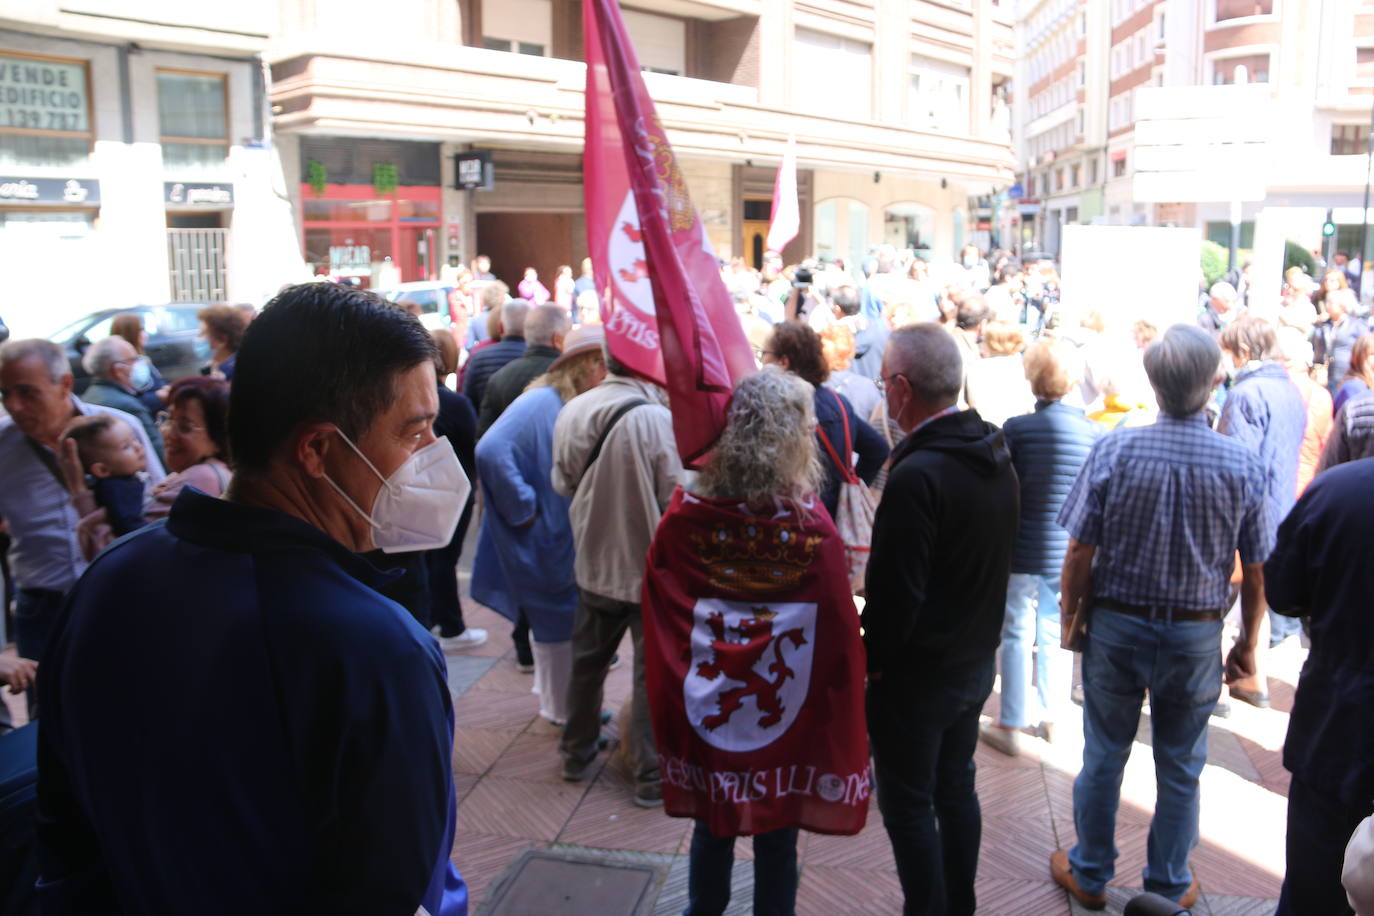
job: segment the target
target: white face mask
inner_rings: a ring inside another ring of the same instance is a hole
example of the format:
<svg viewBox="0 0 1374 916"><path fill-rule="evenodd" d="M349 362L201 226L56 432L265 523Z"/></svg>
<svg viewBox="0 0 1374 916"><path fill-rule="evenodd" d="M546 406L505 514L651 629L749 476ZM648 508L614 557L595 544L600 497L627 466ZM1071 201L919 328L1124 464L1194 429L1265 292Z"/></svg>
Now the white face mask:
<svg viewBox="0 0 1374 916"><path fill-rule="evenodd" d="M472 487L445 436L415 452L388 478L384 478L356 445L340 431L340 435L383 483L374 501L371 514L364 511L327 475L323 477L353 509L373 527L373 546L387 553L437 549L446 546L452 538Z"/></svg>

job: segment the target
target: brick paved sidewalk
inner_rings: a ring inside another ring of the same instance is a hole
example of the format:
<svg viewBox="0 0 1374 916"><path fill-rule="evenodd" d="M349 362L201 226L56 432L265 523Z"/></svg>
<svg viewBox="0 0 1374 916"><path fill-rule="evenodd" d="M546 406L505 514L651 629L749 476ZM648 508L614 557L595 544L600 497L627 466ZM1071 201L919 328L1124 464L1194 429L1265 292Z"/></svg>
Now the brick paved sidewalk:
<svg viewBox="0 0 1374 916"><path fill-rule="evenodd" d="M633 805L630 780L604 753L590 782L572 785L560 779L556 729L538 717L531 676L514 671L509 623L487 609L469 605L468 622L492 632L487 645L448 656L457 725L453 766L460 799L454 860L470 885L478 914L487 893L522 850L552 848L573 853L627 852L621 859L659 864L667 875L658 892L656 914L675 914L683 911L690 823ZM1263 711L1235 702L1230 720L1212 719L1208 764L1203 775L1202 842L1192 858L1204 893L1193 914L1267 914L1273 911L1283 875L1287 777L1279 757L1302 651L1292 640L1274 656L1270 685L1274 708ZM1021 757L1010 758L980 745L976 760L985 827L978 876L979 914L1039 916L1080 912L1048 877L1048 859L1053 849L1074 843L1071 785L1081 761L1081 732L1066 722L1053 746L1030 738ZM900 913L901 895L888 842L875 804L864 832L852 839L801 834L798 914ZM1109 912L1118 912L1139 889L1155 789L1146 714L1125 777L1117 834L1117 876L1109 890ZM752 878L749 841L737 842L732 913L749 914ZM632 652L628 636L620 652L625 663L607 678L606 708L618 711L629 690ZM995 692L985 711L996 714Z"/></svg>
<svg viewBox="0 0 1374 916"><path fill-rule="evenodd" d="M686 866L691 824L632 804L631 783L610 754L601 754L590 781L574 785L561 780L556 728L538 717L531 676L514 671L509 623L488 609L468 604L468 623L491 631L488 644L446 656L457 723L452 764L460 803L453 859L471 886L474 913L481 913L485 895L523 850L550 848L659 865L666 877L657 889L656 914L681 914L686 902ZM1280 753L1303 651L1291 640L1272 657L1270 687L1273 709L1259 710L1235 702L1230 720L1212 719L1208 763L1203 776L1201 844L1192 858L1204 892L1195 915L1272 914L1283 874L1288 775L1281 765ZM1081 732L1063 722L1054 745L1026 739L1022 757L1009 758L980 745L976 758L984 829L977 888L980 914L1046 916L1080 912L1048 878L1049 853L1074 841L1070 786L1081 761ZM801 834L799 915L899 914L901 897L889 845L875 805L864 833L848 838ZM1109 891L1109 911L1117 913L1140 887L1154 786L1147 714L1126 772L1117 831L1117 877ZM732 915L749 913L752 878L749 841L737 842ZM620 650L624 664L607 678L606 708L618 711L629 692L633 653L628 638ZM22 700L3 691L18 724L25 720ZM996 692L985 711L996 714ZM613 719L605 734L614 736L617 723Z"/></svg>

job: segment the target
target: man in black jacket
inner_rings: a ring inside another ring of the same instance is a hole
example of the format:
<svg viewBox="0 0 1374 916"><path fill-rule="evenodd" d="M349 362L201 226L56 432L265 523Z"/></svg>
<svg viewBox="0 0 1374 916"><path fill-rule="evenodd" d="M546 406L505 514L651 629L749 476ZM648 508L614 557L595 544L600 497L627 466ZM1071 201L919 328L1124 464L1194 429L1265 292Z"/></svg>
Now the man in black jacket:
<svg viewBox="0 0 1374 916"><path fill-rule="evenodd" d="M889 479L875 518L863 621L869 673L867 709L880 809L892 844L905 899L904 914L972 914L975 909L974 882L981 836L981 814L975 789L973 755L978 739L979 713L992 688L1019 508L1018 483L1001 432L972 410L958 410L957 401L963 382L962 359L954 339L936 324L917 324L893 331L883 359L881 380L890 414L909 435L894 451Z"/></svg>

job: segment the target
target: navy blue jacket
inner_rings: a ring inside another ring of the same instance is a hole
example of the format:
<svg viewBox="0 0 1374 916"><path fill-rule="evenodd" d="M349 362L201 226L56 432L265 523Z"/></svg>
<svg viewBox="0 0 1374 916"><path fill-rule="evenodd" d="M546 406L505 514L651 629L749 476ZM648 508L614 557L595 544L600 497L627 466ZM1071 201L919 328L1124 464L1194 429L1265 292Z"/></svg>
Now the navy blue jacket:
<svg viewBox="0 0 1374 916"><path fill-rule="evenodd" d="M871 483L881 469L889 453L889 447L881 435L857 415L847 398L823 386L815 389L813 403L818 425L817 449L824 474L820 495L821 500L833 519L837 510L841 478L839 469L819 439L819 433L824 433L835 452L843 460L849 460L844 453L844 418L840 415L841 403L848 418L852 451L858 454L855 472L866 484Z"/></svg>
<svg viewBox="0 0 1374 916"><path fill-rule="evenodd" d="M523 336L507 335L496 343L483 347L472 354L463 371L463 393L475 408L480 409L488 382L494 374L508 363L523 355L526 350L526 342Z"/></svg>
<svg viewBox="0 0 1374 916"><path fill-rule="evenodd" d="M1033 413L1010 418L1002 428L1020 484L1021 516L1011 567L1013 573L1059 577L1070 534L1057 522L1058 515L1093 445L1104 430L1100 425L1087 419L1083 410L1054 401L1039 400Z"/></svg>
<svg viewBox="0 0 1374 916"><path fill-rule="evenodd" d="M373 591L388 578L313 526L289 515L215 499L187 487L176 499L168 519L112 544L73 587L42 666L42 722L39 751L40 894L46 912L247 914L331 913L462 914L467 891L449 862L456 817L451 769L452 711L444 659L435 641L404 609Z"/></svg>
<svg viewBox="0 0 1374 916"><path fill-rule="evenodd" d="M1283 754L1284 767L1342 807L1366 810L1374 793L1374 617L1368 610L1374 590L1374 567L1369 558L1370 544L1374 542L1374 459L1362 459L1318 473L1278 530L1277 545L1264 566L1266 596L1271 609L1284 615L1310 617L1311 650L1299 680Z"/></svg>

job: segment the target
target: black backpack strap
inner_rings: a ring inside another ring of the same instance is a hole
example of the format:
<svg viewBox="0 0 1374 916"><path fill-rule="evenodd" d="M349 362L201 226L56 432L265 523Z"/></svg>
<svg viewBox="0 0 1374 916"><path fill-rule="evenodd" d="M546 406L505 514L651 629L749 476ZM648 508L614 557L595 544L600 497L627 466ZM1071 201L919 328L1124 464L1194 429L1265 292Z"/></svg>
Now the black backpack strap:
<svg viewBox="0 0 1374 916"><path fill-rule="evenodd" d="M647 400L640 398L632 398L622 403L611 415L592 449L589 454L579 479L578 487L595 463L611 431L622 417L631 410L649 404Z"/></svg>

